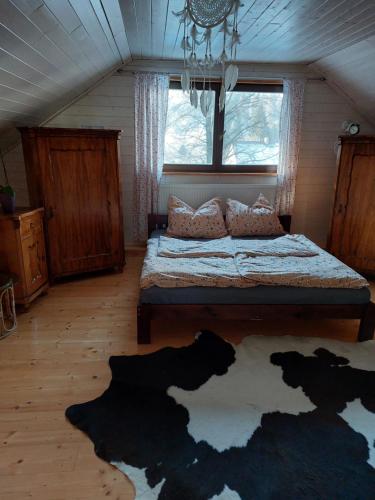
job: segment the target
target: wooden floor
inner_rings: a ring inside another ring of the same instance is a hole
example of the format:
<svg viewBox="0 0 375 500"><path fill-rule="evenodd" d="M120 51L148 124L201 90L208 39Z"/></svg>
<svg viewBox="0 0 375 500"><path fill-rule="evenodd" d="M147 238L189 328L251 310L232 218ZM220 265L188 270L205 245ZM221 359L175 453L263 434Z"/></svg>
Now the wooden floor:
<svg viewBox="0 0 375 500"><path fill-rule="evenodd" d="M75 429L65 420L64 411L67 406L97 397L107 386L111 377L107 362L110 355L146 353L166 345L183 345L191 342L195 332L202 328L209 328L235 343L248 334L281 334L327 336L353 342L357 333L358 321L290 321L282 324L269 321L243 322L202 322L154 324L152 333L153 343L149 346L136 346L136 306L138 294L138 281L142 259L140 254L127 255L127 265L123 274L110 274L57 285L51 288L48 295L39 299L27 313L19 315L18 332L0 342L0 500L22 500L28 498L55 500L62 499L76 500L117 499L125 500L134 498L134 492L131 484L124 475L95 456L92 444L81 432Z"/></svg>

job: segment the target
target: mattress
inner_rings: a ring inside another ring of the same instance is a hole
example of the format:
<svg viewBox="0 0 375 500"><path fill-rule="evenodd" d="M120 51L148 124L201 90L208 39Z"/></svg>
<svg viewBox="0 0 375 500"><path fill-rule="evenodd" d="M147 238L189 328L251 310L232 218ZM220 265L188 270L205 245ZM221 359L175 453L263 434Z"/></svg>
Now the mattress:
<svg viewBox="0 0 375 500"><path fill-rule="evenodd" d="M153 286L140 290L140 303L145 304L263 304L363 304L369 303L371 294L368 287L356 288L325 288L259 285L254 287L245 288L231 287L207 287L197 286L168 288ZM150 238L157 238L164 232L160 231L154 231Z"/></svg>

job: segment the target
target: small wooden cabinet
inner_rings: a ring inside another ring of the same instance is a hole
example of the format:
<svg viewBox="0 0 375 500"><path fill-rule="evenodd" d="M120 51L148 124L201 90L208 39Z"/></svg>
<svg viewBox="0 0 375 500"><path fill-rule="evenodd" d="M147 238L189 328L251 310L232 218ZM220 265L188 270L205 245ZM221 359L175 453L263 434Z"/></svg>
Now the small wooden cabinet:
<svg viewBox="0 0 375 500"><path fill-rule="evenodd" d="M39 208L34 210L27 209L18 211L14 214L10 215L0 215L0 271L15 273L18 277L18 281L15 285L15 298L17 304L21 304L27 307L34 299L48 288L48 278L43 227L43 208Z"/></svg>
<svg viewBox="0 0 375 500"><path fill-rule="evenodd" d="M338 157L338 170L334 204L330 235L328 241L328 250L351 267L365 274L375 274L375 136L341 136Z"/></svg>

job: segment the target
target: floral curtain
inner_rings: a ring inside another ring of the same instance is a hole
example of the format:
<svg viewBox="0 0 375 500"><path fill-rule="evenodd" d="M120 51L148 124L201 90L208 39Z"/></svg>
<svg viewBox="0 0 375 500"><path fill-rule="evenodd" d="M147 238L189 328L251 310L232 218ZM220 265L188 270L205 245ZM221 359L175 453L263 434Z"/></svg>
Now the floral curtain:
<svg viewBox="0 0 375 500"><path fill-rule="evenodd" d="M283 82L283 97L280 121L280 144L279 161L277 175L277 185L275 206L280 215L291 215L293 208L295 196L295 189L301 136L305 79L285 79Z"/></svg>
<svg viewBox="0 0 375 500"><path fill-rule="evenodd" d="M136 242L143 242L147 240L147 214L158 212L158 201L159 187L162 174L164 153L164 141L168 103L169 75L154 73L135 73L135 160L134 183L133 223L134 237Z"/></svg>

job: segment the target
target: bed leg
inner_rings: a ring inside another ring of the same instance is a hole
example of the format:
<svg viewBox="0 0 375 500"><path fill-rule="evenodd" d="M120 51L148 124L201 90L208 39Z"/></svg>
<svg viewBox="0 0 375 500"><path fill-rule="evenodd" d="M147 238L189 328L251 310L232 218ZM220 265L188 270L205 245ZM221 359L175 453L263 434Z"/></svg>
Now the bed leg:
<svg viewBox="0 0 375 500"><path fill-rule="evenodd" d="M360 324L358 335L358 341L364 341L373 339L375 327L375 304L371 302L367 305L365 310L361 319Z"/></svg>
<svg viewBox="0 0 375 500"><path fill-rule="evenodd" d="M139 304L137 308L137 344L149 344L151 341L150 335L151 317L151 308L149 304Z"/></svg>

